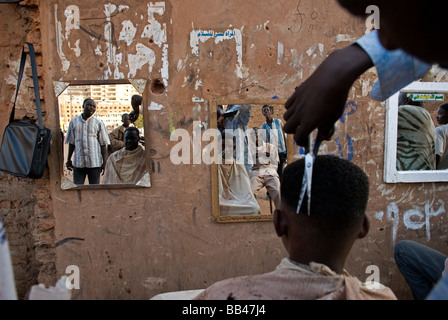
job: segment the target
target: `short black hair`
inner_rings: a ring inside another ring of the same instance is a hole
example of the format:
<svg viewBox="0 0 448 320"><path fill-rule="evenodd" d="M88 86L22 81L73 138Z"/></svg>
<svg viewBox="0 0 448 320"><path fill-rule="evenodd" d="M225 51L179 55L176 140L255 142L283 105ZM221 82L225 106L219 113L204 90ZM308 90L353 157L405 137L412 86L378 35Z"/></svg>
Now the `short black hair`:
<svg viewBox="0 0 448 320"><path fill-rule="evenodd" d="M369 191L369 182L366 173L360 168L354 164L344 159L330 155L321 155L316 157L314 164L312 178L311 203L311 212L309 216L310 222L314 221L316 226L329 232L354 227L364 216L368 201ZM282 175L281 188L282 204L287 206L296 212L301 188L305 165L303 157L286 166ZM308 215L307 195L305 194L299 215Z"/></svg>
<svg viewBox="0 0 448 320"><path fill-rule="evenodd" d="M138 128L133 126L128 127L124 132L127 133L125 132L129 132L133 131L136 132L139 137L140 137L140 132Z"/></svg>
<svg viewBox="0 0 448 320"><path fill-rule="evenodd" d="M448 103L444 103L446 104L441 105L439 108L443 109L443 110L448 112Z"/></svg>
<svg viewBox="0 0 448 320"><path fill-rule="evenodd" d="M84 107L87 102L89 101L93 101L95 104L96 106L96 102L91 98L86 98L83 102L82 106Z"/></svg>
<svg viewBox="0 0 448 320"><path fill-rule="evenodd" d="M262 110L266 107L268 107L272 114L273 112L273 106L269 105L263 105L261 110L264 111Z"/></svg>

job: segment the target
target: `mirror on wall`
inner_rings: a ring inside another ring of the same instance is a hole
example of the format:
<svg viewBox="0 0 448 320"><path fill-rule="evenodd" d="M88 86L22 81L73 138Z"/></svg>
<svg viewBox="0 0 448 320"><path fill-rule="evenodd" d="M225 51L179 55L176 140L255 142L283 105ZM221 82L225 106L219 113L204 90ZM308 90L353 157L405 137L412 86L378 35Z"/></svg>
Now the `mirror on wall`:
<svg viewBox="0 0 448 320"><path fill-rule="evenodd" d="M415 82L401 90L386 101L386 123L384 180L389 183L418 182L437 182L448 181L448 166L444 164L443 156L438 157L437 153L441 153L446 146L444 130L447 120L437 118L441 106L447 103L448 83L444 82Z"/></svg>
<svg viewBox="0 0 448 320"><path fill-rule="evenodd" d="M278 171L279 165L282 169L293 159L294 151L294 143L291 135L282 134L281 125L283 121L285 99L242 99L240 100L214 100L209 102L210 110L210 129L218 129L216 140L221 146L215 162L211 163L213 218L217 222L272 221L275 207L279 204L280 194L280 178L282 173Z"/></svg>
<svg viewBox="0 0 448 320"><path fill-rule="evenodd" d="M142 96L146 83L143 79L119 82L83 81L64 82L60 81L54 83L55 93L58 103L60 133L62 142L61 169L62 167L61 188L65 190L76 189L117 188L150 187L151 185L149 172L146 165L147 159L143 113L139 115L138 119L133 122L129 121L132 110L131 100L133 96ZM103 171L87 169L79 170L76 166L82 167L96 166L87 163L101 162L102 154L98 147L105 142L110 143L104 150L107 154L108 159ZM87 121L81 121L80 116L85 112L85 108L92 108L93 115L89 117ZM80 182L85 173L84 185ZM70 159L72 166L66 164ZM72 152L72 156L68 160L68 155Z"/></svg>

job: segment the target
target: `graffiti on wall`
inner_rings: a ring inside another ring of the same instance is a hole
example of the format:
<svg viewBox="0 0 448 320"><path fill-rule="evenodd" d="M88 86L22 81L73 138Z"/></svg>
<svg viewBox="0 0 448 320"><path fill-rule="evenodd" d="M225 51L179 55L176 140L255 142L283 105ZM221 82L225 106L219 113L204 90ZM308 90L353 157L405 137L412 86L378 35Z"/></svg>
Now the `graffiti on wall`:
<svg viewBox="0 0 448 320"><path fill-rule="evenodd" d="M166 24L158 20L165 14L165 2L149 2L146 12L135 11L127 5L105 4L100 16L96 16L87 8L80 7L76 5L69 5L61 10L56 3L54 7L54 13L56 37L56 49L61 62L61 70L66 73L75 70L84 62L83 57L97 56L101 60L103 72L99 77L101 80L134 78L138 70L145 68L150 73L159 65L158 71L165 86L168 86L168 50Z"/></svg>
<svg viewBox="0 0 448 320"><path fill-rule="evenodd" d="M436 210L432 204L431 206L429 200L424 203L424 209L420 210L416 208L408 209L401 214L398 204L394 202L389 203L386 209L386 212L382 211L377 212L374 216L377 220L382 221L384 218L392 223L391 236L394 244L396 242L397 234L400 223L400 219L407 229L412 230L417 230L424 229L425 231L427 241L431 241L431 218L436 217L446 212L444 207L445 203L441 199L439 207Z"/></svg>

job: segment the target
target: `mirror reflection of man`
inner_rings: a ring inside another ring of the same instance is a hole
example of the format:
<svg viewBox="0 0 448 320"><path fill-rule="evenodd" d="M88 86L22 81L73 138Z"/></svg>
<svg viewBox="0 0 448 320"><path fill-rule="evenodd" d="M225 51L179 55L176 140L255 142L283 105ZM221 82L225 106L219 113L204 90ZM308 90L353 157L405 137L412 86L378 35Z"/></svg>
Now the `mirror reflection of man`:
<svg viewBox="0 0 448 320"><path fill-rule="evenodd" d="M122 116L122 125L121 125L113 130L109 133L110 143L109 148L108 146L109 155L112 153L121 149L125 146L124 139L124 133L131 123L130 118L128 113L124 113Z"/></svg>
<svg viewBox="0 0 448 320"><path fill-rule="evenodd" d="M272 144L277 147L278 151L279 161L277 171L279 177L281 180L282 172L287 160L286 137L283 127L283 122L277 118L273 118L272 107L268 105L264 105L262 108L262 112L265 117L266 121L262 124L261 129L263 129L267 137L263 137L266 142Z"/></svg>
<svg viewBox="0 0 448 320"><path fill-rule="evenodd" d="M397 143L397 160L396 165L398 171L419 170L436 170L436 165L435 144L436 136L435 127L431 117L428 111L424 109L420 101L413 101L411 97L406 93L402 92L399 95L398 118Z"/></svg>
<svg viewBox="0 0 448 320"><path fill-rule="evenodd" d="M218 182L220 213L221 216L248 215L260 214L260 207L251 189L251 184L249 175L243 163L234 158L234 153L236 138L232 133L232 130L225 130L221 133L222 159L222 163L218 164Z"/></svg>
<svg viewBox="0 0 448 320"><path fill-rule="evenodd" d="M277 169L279 161L279 158L276 146L272 144L265 142L258 127L253 127L251 133L251 138L250 149L253 160L253 165L250 177L252 191L255 196L259 196L260 191L264 188L266 189L269 195L273 199L276 210L280 207L281 198L280 191L280 181Z"/></svg>
<svg viewBox="0 0 448 320"><path fill-rule="evenodd" d="M124 139L125 147L111 154L108 159L105 169L103 180L103 184L113 184L122 183L133 184L138 182L146 174L146 160L145 151L139 143L141 138L138 128L134 127L128 127L124 133Z"/></svg>
<svg viewBox="0 0 448 320"><path fill-rule="evenodd" d="M448 169L448 146L447 148L448 140L448 103L439 106L438 113L436 118L437 122L440 126L436 127L436 156L437 170Z"/></svg>
<svg viewBox="0 0 448 320"><path fill-rule="evenodd" d="M84 100L83 105L84 110L82 114L73 118L70 122L65 139L65 143L69 145L66 166L68 170L73 170L73 183L77 185L83 185L87 175L89 184L100 184L100 175L104 173L104 167L108 159L107 147L110 143L106 127L102 121L94 116L96 109L96 102L89 98ZM74 153L73 163L71 159Z"/></svg>

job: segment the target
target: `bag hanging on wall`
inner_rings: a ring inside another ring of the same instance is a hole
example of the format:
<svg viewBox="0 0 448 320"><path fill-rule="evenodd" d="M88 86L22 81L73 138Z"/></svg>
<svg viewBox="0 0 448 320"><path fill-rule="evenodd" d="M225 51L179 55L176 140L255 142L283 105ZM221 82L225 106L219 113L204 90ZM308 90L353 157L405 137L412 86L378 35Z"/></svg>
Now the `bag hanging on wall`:
<svg viewBox="0 0 448 320"><path fill-rule="evenodd" d="M37 71L35 59L34 47L31 43L27 43L30 55L34 90L38 120L38 124L31 120L14 120L15 110L15 106L25 66L26 56L25 47L23 47L15 97L8 125L6 126L0 148L0 171L17 176L35 179L40 179L43 175L47 161L47 157L49 153L52 131L44 127L41 110Z"/></svg>

